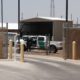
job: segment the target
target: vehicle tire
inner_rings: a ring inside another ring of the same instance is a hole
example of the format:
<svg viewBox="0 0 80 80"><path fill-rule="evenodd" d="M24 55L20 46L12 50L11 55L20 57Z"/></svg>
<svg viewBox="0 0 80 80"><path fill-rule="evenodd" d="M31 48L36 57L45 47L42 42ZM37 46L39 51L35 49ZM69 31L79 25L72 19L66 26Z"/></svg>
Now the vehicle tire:
<svg viewBox="0 0 80 80"><path fill-rule="evenodd" d="M58 51L56 47L57 46L51 45L50 45L49 49L49 53L54 52L52 53L56 53Z"/></svg>

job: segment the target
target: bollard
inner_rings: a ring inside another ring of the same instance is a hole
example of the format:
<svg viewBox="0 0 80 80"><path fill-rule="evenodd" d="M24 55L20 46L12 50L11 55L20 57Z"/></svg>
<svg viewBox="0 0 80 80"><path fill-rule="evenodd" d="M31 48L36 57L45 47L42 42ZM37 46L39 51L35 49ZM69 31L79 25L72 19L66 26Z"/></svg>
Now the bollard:
<svg viewBox="0 0 80 80"><path fill-rule="evenodd" d="M76 41L73 41L72 44L72 58L73 60L77 59L77 54L76 50L77 44L76 46Z"/></svg>
<svg viewBox="0 0 80 80"><path fill-rule="evenodd" d="M8 53L8 59L12 59L12 52L13 54L12 45L12 40L9 40L9 44Z"/></svg>
<svg viewBox="0 0 80 80"><path fill-rule="evenodd" d="M20 62L24 62L24 40L22 39L20 39Z"/></svg>

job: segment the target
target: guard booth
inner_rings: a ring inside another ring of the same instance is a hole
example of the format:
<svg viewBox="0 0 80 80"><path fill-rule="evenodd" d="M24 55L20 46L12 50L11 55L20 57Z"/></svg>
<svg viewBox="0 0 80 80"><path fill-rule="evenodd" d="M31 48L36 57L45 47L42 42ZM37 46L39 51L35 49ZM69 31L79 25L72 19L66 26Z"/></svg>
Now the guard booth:
<svg viewBox="0 0 80 80"><path fill-rule="evenodd" d="M2 29L1 27L0 29L0 59L7 59L8 57L8 29L6 28Z"/></svg>

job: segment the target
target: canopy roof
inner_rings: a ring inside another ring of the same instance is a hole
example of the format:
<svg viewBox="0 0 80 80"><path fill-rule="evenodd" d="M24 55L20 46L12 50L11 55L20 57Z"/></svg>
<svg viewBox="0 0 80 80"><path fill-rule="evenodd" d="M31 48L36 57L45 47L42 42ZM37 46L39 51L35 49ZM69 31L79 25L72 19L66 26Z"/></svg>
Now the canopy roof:
<svg viewBox="0 0 80 80"><path fill-rule="evenodd" d="M47 22L59 21L67 21L63 18L51 17L44 17L38 16L36 17L35 17L27 19L21 20L21 22L44 22L49 21ZM70 21L70 20L69 19L69 21Z"/></svg>

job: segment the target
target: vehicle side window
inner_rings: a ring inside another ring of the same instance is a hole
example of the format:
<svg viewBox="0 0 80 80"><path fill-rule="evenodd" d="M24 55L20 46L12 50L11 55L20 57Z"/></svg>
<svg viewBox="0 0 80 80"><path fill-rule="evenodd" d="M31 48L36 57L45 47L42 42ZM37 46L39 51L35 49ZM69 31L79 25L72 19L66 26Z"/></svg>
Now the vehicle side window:
<svg viewBox="0 0 80 80"><path fill-rule="evenodd" d="M39 36L38 41L44 41L44 37L40 37Z"/></svg>

